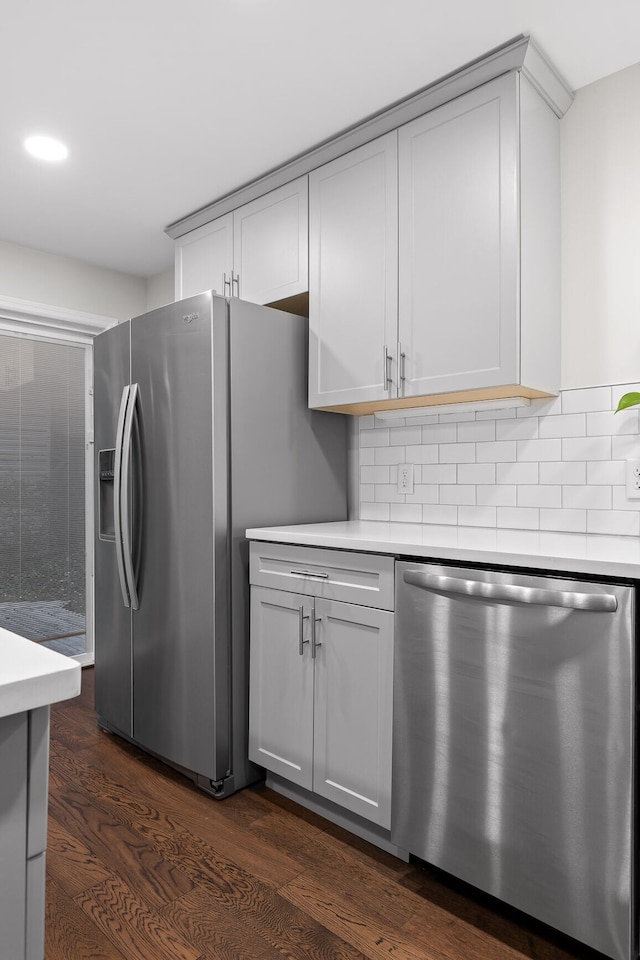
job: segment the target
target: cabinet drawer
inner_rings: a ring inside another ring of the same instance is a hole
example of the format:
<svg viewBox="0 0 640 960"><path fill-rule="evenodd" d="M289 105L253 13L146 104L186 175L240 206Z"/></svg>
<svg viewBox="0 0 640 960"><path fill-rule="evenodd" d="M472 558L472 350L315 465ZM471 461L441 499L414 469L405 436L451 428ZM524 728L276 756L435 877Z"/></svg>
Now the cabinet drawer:
<svg viewBox="0 0 640 960"><path fill-rule="evenodd" d="M293 592L388 610L394 610L394 557L371 554L362 554L329 549L259 542L255 541L250 544L250 583Z"/></svg>

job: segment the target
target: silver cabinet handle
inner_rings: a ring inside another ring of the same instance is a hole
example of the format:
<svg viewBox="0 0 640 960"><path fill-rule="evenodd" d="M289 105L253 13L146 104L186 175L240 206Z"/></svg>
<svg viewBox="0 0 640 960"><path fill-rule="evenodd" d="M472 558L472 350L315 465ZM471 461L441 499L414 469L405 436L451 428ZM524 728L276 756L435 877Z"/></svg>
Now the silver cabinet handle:
<svg viewBox="0 0 640 960"><path fill-rule="evenodd" d="M124 606L129 607L130 603L124 564L124 549L122 532L121 491L122 459L125 417L129 400L130 388L127 384L123 389L119 410L116 433L114 465L114 527L116 556L118 575Z"/></svg>
<svg viewBox="0 0 640 960"><path fill-rule="evenodd" d="M325 572L316 572L305 570L293 570L293 569L289 571L291 575L303 577L310 577L322 579L329 579L329 573Z"/></svg>
<svg viewBox="0 0 640 960"><path fill-rule="evenodd" d="M403 389L406 378L406 353L402 350L402 346L400 342L398 342L398 356L400 361L399 368L399 382Z"/></svg>
<svg viewBox="0 0 640 960"><path fill-rule="evenodd" d="M316 624L320 623L322 619L321 617L314 617L312 624L312 659L315 660L318 647L322 646L322 642L317 640L317 631Z"/></svg>
<svg viewBox="0 0 640 960"><path fill-rule="evenodd" d="M121 500L121 522L124 565L130 601L131 608L135 610L139 609L139 603L133 565L132 550L129 522L129 473L131 457L131 448L133 425L136 412L136 406L139 389L138 384L132 384L130 388L129 402L126 410L123 437Z"/></svg>
<svg viewBox="0 0 640 960"><path fill-rule="evenodd" d="M386 343L383 348L383 379L384 383L383 388L386 392L390 390L393 382L392 378L390 374L389 365L392 360L392 357L389 351Z"/></svg>
<svg viewBox="0 0 640 960"><path fill-rule="evenodd" d="M309 641L304 639L304 621L309 619L309 615L304 613L304 606L299 604L298 611L298 639L299 655L303 656L304 651L303 648L305 643L309 643Z"/></svg>
<svg viewBox="0 0 640 960"><path fill-rule="evenodd" d="M233 292L234 284L236 285L236 295L239 299L240 295L239 274L235 275L233 269L231 272L231 296L233 296Z"/></svg>
<svg viewBox="0 0 640 960"><path fill-rule="evenodd" d="M232 279L227 279L226 271L223 275L223 296L227 296L227 286L229 289L229 296L233 295L232 294Z"/></svg>
<svg viewBox="0 0 640 960"><path fill-rule="evenodd" d="M499 584L482 581L470 580L438 574L431 574L416 570L406 570L404 574L404 581L408 584L436 591L501 602L510 602L567 608L581 611L600 612L615 612L618 606L616 596L607 594L587 594L554 590L510 584Z"/></svg>

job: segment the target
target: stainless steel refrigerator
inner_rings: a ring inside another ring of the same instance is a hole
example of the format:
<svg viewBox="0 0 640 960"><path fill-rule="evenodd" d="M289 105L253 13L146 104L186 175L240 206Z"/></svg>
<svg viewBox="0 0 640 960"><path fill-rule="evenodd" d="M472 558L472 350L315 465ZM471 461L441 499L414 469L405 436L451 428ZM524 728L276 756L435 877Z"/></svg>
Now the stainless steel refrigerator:
<svg viewBox="0 0 640 960"><path fill-rule="evenodd" d="M248 671L248 549L243 532L251 526L346 518L346 417L307 409L307 320L281 311L204 293L124 322L95 338L94 392L96 471L95 642L96 705L100 726L131 741L189 775L210 794L221 798L257 779L260 772L247 759Z"/></svg>

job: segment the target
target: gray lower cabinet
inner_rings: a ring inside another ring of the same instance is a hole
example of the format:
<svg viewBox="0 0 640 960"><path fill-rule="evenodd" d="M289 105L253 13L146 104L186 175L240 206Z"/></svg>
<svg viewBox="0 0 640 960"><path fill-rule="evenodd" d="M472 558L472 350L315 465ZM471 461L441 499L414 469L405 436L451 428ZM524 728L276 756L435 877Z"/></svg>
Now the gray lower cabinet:
<svg viewBox="0 0 640 960"><path fill-rule="evenodd" d="M393 652L393 611L333 599L330 595L338 578L346 576L336 572L333 557L349 556L352 570L354 556L331 551L312 551L314 573L295 568L304 564L304 549L292 548L291 563L282 565L283 577L294 577L293 586L300 590L299 572L306 574L303 593L251 584L251 637L249 759L283 778L383 828L390 828ZM323 577L319 564L323 554L329 574ZM370 559L377 565L381 558L363 558L363 567ZM265 543L258 546L263 560Z"/></svg>
<svg viewBox="0 0 640 960"><path fill-rule="evenodd" d="M46 843L49 727L49 706L0 718L0 865L0 930L2 942L1 954L13 960L42 960L44 953L45 853Z"/></svg>

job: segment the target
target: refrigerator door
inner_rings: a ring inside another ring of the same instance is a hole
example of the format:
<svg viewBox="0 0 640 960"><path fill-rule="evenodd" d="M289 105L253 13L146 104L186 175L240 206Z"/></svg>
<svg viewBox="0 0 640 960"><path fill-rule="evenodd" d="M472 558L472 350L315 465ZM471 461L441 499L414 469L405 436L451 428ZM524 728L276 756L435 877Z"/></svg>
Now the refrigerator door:
<svg viewBox="0 0 640 960"><path fill-rule="evenodd" d="M129 342L130 326L129 321L107 330L94 340L94 435L96 491L95 554L95 622L96 710L102 721L127 736L132 736L131 635L131 611L123 603L121 583L118 570L115 515L116 490L115 463L117 427L122 394L129 383L130 367Z"/></svg>
<svg viewBox="0 0 640 960"><path fill-rule="evenodd" d="M139 609L134 611L132 653L134 700L133 739L172 763L216 781L224 777L229 766L228 673L228 633L219 620L227 615L226 563L218 563L211 530L219 531L224 556L227 526L227 385L226 306L224 300L214 336L212 297L209 292L133 319L131 379L138 391L131 463L134 493L132 521L132 561L136 573Z"/></svg>

